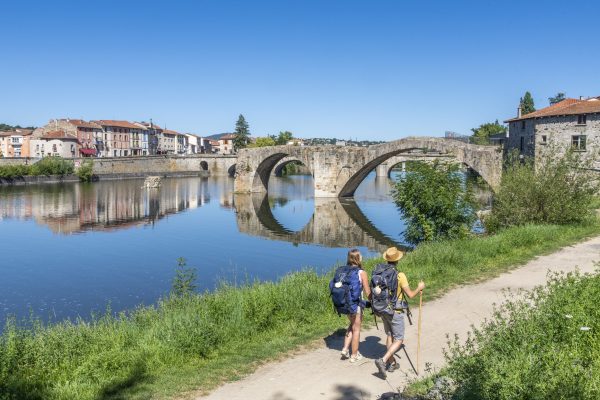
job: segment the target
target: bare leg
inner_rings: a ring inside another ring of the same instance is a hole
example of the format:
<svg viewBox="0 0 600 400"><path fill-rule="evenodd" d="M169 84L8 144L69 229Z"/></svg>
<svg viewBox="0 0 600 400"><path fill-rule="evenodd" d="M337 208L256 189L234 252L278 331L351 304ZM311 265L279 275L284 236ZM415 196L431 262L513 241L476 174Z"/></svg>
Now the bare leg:
<svg viewBox="0 0 600 400"><path fill-rule="evenodd" d="M352 334L351 338L352 348L352 353L355 357L358 353L358 350L360 338L360 334L362 318L362 314L360 312L356 314L355 314L353 319L352 326Z"/></svg>
<svg viewBox="0 0 600 400"><path fill-rule="evenodd" d="M350 346L352 341L353 333L353 328L352 330L353 324L353 319L351 315L347 315L350 322L348 327L346 331L346 334L344 339L344 343L342 351L347 350Z"/></svg>
<svg viewBox="0 0 600 400"><path fill-rule="evenodd" d="M403 341L404 340L393 340L392 344L388 347L388 349L386 353L382 358L383 361L386 362L389 360L393 359L393 355L401 348ZM388 342L391 338L391 336L388 336Z"/></svg>

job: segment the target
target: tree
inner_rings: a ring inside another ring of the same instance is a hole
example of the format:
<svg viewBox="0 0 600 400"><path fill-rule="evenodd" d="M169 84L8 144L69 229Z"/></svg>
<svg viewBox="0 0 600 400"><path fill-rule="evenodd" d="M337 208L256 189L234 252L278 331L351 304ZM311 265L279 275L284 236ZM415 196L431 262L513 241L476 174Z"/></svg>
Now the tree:
<svg viewBox="0 0 600 400"><path fill-rule="evenodd" d="M558 92L555 97L550 97L548 98L550 105L552 105L558 103L566 98L566 96L564 92Z"/></svg>
<svg viewBox="0 0 600 400"><path fill-rule="evenodd" d="M520 100L520 105L521 111L523 115L536 111L534 104L534 101L530 92L528 90Z"/></svg>
<svg viewBox="0 0 600 400"><path fill-rule="evenodd" d="M459 238L468 235L475 220L474 207L471 192L465 185L461 176L458 172L458 165L442 164L436 161L432 164L420 163L415 163L411 172L401 176L393 189L393 197L396 204L403 213L407 223L405 238L409 243L416 244L420 242L448 238Z"/></svg>
<svg viewBox="0 0 600 400"><path fill-rule="evenodd" d="M293 135L291 132L287 131L280 131L276 139L275 140L277 145L286 145L289 141L293 139Z"/></svg>
<svg viewBox="0 0 600 400"><path fill-rule="evenodd" d="M473 128L471 129L473 133L470 139L470 143L481 145L485 145L490 143L489 137L497 134L506 133L506 127L502 125L497 120L493 123L486 123L482 124L477 128Z"/></svg>
<svg viewBox="0 0 600 400"><path fill-rule="evenodd" d="M276 142L273 136L269 136L265 137L259 137L252 143L247 146L249 147L265 147L272 146L276 145Z"/></svg>
<svg viewBox="0 0 600 400"><path fill-rule="evenodd" d="M233 139L234 149L236 150L241 149L247 147L249 140L249 126L242 114L240 114L236 123L235 133L234 131L235 138Z"/></svg>

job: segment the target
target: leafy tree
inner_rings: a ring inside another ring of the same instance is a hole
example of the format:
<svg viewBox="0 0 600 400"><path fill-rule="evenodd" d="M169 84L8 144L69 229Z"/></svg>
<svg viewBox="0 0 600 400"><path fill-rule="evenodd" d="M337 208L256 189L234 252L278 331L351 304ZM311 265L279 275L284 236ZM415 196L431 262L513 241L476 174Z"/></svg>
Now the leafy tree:
<svg viewBox="0 0 600 400"><path fill-rule="evenodd" d="M291 132L287 131L280 131L276 139L276 144L279 145L286 145L289 141L293 139L293 135Z"/></svg>
<svg viewBox="0 0 600 400"><path fill-rule="evenodd" d="M466 186L458 169L458 165L452 164L442 164L436 161L432 164L420 163L415 163L411 172L401 175L393 190L393 197L396 204L403 213L407 222L407 227L404 238L410 243L416 244L423 241L428 241L446 238L459 238L468 235L475 220L475 215L471 191Z"/></svg>
<svg viewBox="0 0 600 400"><path fill-rule="evenodd" d="M552 105L558 103L566 98L566 96L564 92L558 92L555 97L550 97L548 98L550 105Z"/></svg>
<svg viewBox="0 0 600 400"><path fill-rule="evenodd" d="M36 128L32 126L28 127L22 127L19 125L17 125L13 126L8 124L2 123L0 123L0 131L9 131L17 129L30 129L32 130Z"/></svg>
<svg viewBox="0 0 600 400"><path fill-rule="evenodd" d="M473 133L470 139L470 143L481 145L485 145L490 143L489 137L498 134L502 133L506 133L506 127L502 125L497 120L493 123L486 123L482 124L477 128L471 129Z"/></svg>
<svg viewBox="0 0 600 400"><path fill-rule="evenodd" d="M276 145L276 142L273 136L269 136L265 137L259 137L252 143L247 146L249 147L265 147L272 146Z"/></svg>
<svg viewBox="0 0 600 400"><path fill-rule="evenodd" d="M236 150L241 149L247 147L249 140L249 126L242 114L240 114L236 123L236 127L234 133L235 137L233 140L234 147Z"/></svg>
<svg viewBox="0 0 600 400"><path fill-rule="evenodd" d="M520 100L520 103L521 111L523 115L536 111L534 104L534 101L530 92L528 90Z"/></svg>

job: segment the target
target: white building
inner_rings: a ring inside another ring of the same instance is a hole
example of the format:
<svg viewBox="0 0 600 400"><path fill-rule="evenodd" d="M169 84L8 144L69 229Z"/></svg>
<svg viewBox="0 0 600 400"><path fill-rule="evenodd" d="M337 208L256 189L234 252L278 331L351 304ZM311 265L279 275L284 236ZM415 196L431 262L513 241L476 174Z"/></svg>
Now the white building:
<svg viewBox="0 0 600 400"><path fill-rule="evenodd" d="M78 138L74 135L61 130L45 132L41 137L32 138L30 142L30 153L32 157L58 156L65 158L72 158L78 156L77 153Z"/></svg>

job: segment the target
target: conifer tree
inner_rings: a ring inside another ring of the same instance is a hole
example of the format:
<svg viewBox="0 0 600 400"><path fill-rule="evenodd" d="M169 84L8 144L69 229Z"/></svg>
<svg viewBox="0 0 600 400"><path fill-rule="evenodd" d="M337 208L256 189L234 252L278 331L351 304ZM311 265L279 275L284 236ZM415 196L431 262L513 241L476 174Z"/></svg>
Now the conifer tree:
<svg viewBox="0 0 600 400"><path fill-rule="evenodd" d="M234 149L237 150L247 147L249 140L249 126L242 114L240 114L236 123L235 133L235 138L233 139Z"/></svg>
<svg viewBox="0 0 600 400"><path fill-rule="evenodd" d="M520 101L520 104L522 115L528 114L533 112L536 111L534 104L534 101L530 92L528 91L527 91Z"/></svg>

